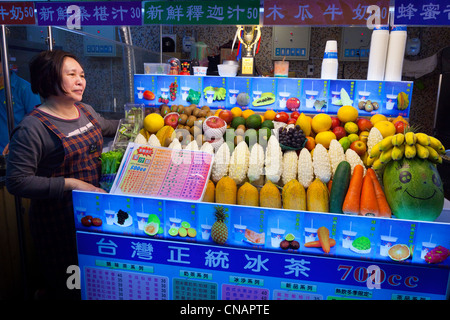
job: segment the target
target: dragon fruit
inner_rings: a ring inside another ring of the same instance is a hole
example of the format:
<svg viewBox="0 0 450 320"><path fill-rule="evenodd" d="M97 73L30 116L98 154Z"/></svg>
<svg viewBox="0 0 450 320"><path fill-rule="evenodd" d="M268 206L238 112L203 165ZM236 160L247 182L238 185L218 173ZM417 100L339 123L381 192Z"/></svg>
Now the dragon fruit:
<svg viewBox="0 0 450 320"><path fill-rule="evenodd" d="M446 248L442 246L439 245L430 251L425 255L425 261L428 263L438 263L442 262L447 259L450 255L450 251Z"/></svg>

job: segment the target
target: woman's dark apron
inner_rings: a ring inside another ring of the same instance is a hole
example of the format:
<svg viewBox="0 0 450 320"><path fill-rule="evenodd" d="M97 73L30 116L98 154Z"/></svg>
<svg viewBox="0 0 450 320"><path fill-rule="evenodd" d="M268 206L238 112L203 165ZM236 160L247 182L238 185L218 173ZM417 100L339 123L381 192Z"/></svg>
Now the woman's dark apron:
<svg viewBox="0 0 450 320"><path fill-rule="evenodd" d="M65 191L62 199L32 199L30 209L30 227L34 242L45 277L45 286L51 291L56 293L56 298L71 298L80 294L79 290L68 290L66 282L71 274L67 274L67 268L71 265L77 265L77 256L74 214L72 196L72 191ZM100 124L82 104L78 104L79 111L85 114L93 126L81 134L67 137L37 108L29 114L36 117L62 141L65 154L63 163L50 177L56 177L75 178L89 183L98 186L101 167L100 159L103 143L103 138Z"/></svg>

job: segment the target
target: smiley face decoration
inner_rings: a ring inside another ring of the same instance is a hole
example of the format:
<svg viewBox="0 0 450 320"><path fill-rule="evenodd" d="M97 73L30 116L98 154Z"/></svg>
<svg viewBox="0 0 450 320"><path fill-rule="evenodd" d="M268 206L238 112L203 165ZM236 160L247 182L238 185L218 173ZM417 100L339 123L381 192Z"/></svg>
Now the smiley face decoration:
<svg viewBox="0 0 450 320"><path fill-rule="evenodd" d="M418 158L407 159L403 157L400 161L390 161L384 170L383 181L386 197L393 213L397 218L403 219L429 221L433 221L439 216L443 209L444 203L444 197L443 184L439 174L434 164L430 161Z"/></svg>

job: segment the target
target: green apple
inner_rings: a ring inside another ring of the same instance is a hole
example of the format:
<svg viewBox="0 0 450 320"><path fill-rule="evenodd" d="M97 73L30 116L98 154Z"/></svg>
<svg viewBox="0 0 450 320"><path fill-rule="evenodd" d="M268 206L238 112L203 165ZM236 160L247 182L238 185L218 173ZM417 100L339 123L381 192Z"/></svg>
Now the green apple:
<svg viewBox="0 0 450 320"><path fill-rule="evenodd" d="M351 143L355 141L359 140L359 136L357 134L353 133L354 134L349 134L348 137L349 138Z"/></svg>
<svg viewBox="0 0 450 320"><path fill-rule="evenodd" d="M348 136L346 137L344 137L339 140L339 142L343 148L344 150L344 152L350 147L351 143L351 142Z"/></svg>

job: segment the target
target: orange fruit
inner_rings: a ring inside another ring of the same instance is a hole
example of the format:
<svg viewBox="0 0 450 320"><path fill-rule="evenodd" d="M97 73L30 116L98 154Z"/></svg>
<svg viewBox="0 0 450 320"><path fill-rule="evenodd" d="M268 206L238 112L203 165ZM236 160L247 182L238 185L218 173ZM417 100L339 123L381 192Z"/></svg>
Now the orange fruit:
<svg viewBox="0 0 450 320"><path fill-rule="evenodd" d="M396 129L393 123L387 120L383 120L385 121L379 121L374 124L374 127L378 129L384 138L385 138L388 136L394 135L396 133Z"/></svg>
<svg viewBox="0 0 450 320"><path fill-rule="evenodd" d="M256 113L252 110L250 109L246 109L248 110L244 110L242 113L242 117L243 115L244 119L246 119L251 115Z"/></svg>
<svg viewBox="0 0 450 320"><path fill-rule="evenodd" d="M332 124L332 120L330 116L327 114L322 113L315 115L312 119L311 126L313 131L317 133L329 130L330 129Z"/></svg>
<svg viewBox="0 0 450 320"><path fill-rule="evenodd" d="M327 149L328 149L331 142L331 140L336 139L336 135L331 131L321 131L323 132L319 132L315 137L315 143L317 144L321 144Z"/></svg>
<svg viewBox="0 0 450 320"><path fill-rule="evenodd" d="M276 112L273 110L267 110L264 114L264 119L267 120L274 120L276 115Z"/></svg>
<svg viewBox="0 0 450 320"><path fill-rule="evenodd" d="M234 107L230 110L233 115L233 117L238 117L242 116L242 112L241 108L237 107Z"/></svg>
<svg viewBox="0 0 450 320"><path fill-rule="evenodd" d="M146 131L147 130L151 134L155 133L159 130L164 126L164 121L163 117L159 114L155 113L150 113L152 114L149 114L144 118L143 125Z"/></svg>
<svg viewBox="0 0 450 320"><path fill-rule="evenodd" d="M386 121L388 120L387 117L381 114L377 114L373 115L370 119L371 122L374 126L377 122L382 121Z"/></svg>
<svg viewBox="0 0 450 320"><path fill-rule="evenodd" d="M356 120L358 117L358 110L352 106L346 105L348 106L343 106L338 109L337 116L340 121L345 123L346 122L356 122Z"/></svg>
<svg viewBox="0 0 450 320"><path fill-rule="evenodd" d="M305 145L305 149L306 148L310 151L314 149L315 147L315 140L314 138L310 136L306 136L307 141Z"/></svg>

